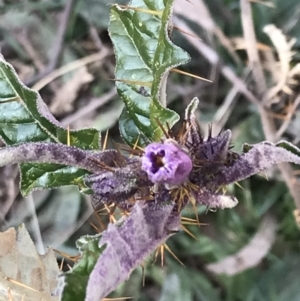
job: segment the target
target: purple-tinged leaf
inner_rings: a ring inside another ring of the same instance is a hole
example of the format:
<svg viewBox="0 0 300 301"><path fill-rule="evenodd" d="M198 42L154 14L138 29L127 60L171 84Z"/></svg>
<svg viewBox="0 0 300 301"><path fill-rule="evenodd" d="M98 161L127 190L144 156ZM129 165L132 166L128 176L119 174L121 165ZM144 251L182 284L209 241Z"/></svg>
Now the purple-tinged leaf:
<svg viewBox="0 0 300 301"><path fill-rule="evenodd" d="M227 158L231 137L231 132L230 130L226 130L215 137L209 137L209 139L205 141L200 145L199 146L195 145L194 148L193 152L195 153L196 160L197 160L201 161L199 163L204 165L208 165L212 162L215 164L224 164Z"/></svg>
<svg viewBox="0 0 300 301"><path fill-rule="evenodd" d="M115 162L119 160L120 155L116 150L98 151L86 151L76 147L53 143L24 143L16 146L0 148L0 167L8 164L25 163L31 162L36 163L47 163L62 164L80 168L88 171L94 173L98 172L102 170L101 163L108 166L115 166Z"/></svg>
<svg viewBox="0 0 300 301"><path fill-rule="evenodd" d="M146 173L141 170L140 158L136 159L128 159L128 165L121 168L117 168L112 171L109 171L93 174L86 177L85 180L86 185L92 189L95 194L93 198L93 205L95 210L99 209L99 204L106 204L108 205L113 202L121 206L125 202L131 197L139 191L140 197L143 196L142 192L142 188L146 187L147 188L149 187L153 185L148 178ZM147 189L146 192L147 196L149 194Z"/></svg>
<svg viewBox="0 0 300 301"><path fill-rule="evenodd" d="M201 188L205 187L206 188L212 191L216 191L220 185L214 180L218 170L224 166L227 166L237 155L233 152L229 150L230 144L231 134L231 130L227 130L214 137L210 137L206 140L203 140L199 145L197 144L191 146L190 150L193 156L193 163L194 167L190 175L190 180L195 184Z"/></svg>
<svg viewBox="0 0 300 301"><path fill-rule="evenodd" d="M168 238L173 233L179 230L180 222L180 216L172 214L173 205L162 206L152 205L147 202L137 202L132 211L128 217L121 220L116 224L110 224L100 240L99 247L106 247L99 258L90 276L87 287L85 301L98 301L105 297L121 283L128 278L134 268L138 265L142 263L145 258Z"/></svg>
<svg viewBox="0 0 300 301"><path fill-rule="evenodd" d="M274 144L269 142L263 142L247 147L248 151L242 154L237 158L228 166L224 166L218 169L218 172L214 176L214 180L216 185L225 185L242 180L260 172L276 164L287 162L293 163L300 164L300 157L294 153L299 154L300 150L286 142L281 141L279 145ZM293 152L292 152L280 146L281 145L288 145L293 148Z"/></svg>
<svg viewBox="0 0 300 301"><path fill-rule="evenodd" d="M210 208L220 209L231 208L235 207L238 203L237 199L235 197L222 194L219 194L213 193L207 190L200 190L197 192L193 191L192 194L197 204L204 205Z"/></svg>
<svg viewBox="0 0 300 301"><path fill-rule="evenodd" d="M185 112L185 117L187 136L186 142L187 146L192 154L199 165L210 165L213 160L213 164L223 164L226 160L230 144L231 136L231 131L227 130L221 133L215 137L211 137L211 135L205 140L201 133L201 131L195 115L195 112L198 106L199 102L198 98L195 97L188 106Z"/></svg>

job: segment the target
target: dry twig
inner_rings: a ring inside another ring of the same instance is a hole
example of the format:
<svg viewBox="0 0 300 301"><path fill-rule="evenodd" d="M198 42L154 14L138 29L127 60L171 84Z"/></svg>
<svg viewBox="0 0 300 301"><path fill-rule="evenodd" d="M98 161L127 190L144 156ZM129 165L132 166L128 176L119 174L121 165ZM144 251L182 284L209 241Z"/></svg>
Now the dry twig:
<svg viewBox="0 0 300 301"><path fill-rule="evenodd" d="M241 0L241 5L242 23L247 47L247 51L250 63L253 69L253 76L257 86L258 90L261 95L265 95L267 91L266 81L263 72L260 62L256 45L257 45L252 18L251 5L247 0ZM293 174L293 170L290 164L287 163L283 163L278 165L284 179L294 200L297 209L300 209L300 186L297 180ZM273 118L268 113L260 104L258 107L263 127L264 132L266 139L272 142L275 142L276 129Z"/></svg>
<svg viewBox="0 0 300 301"><path fill-rule="evenodd" d="M87 105L79 110L73 114L63 119L61 123L65 126L67 126L71 124L77 120L94 111L98 108L102 106L112 99L117 94L115 88L112 88L110 91L98 98L95 98L90 101Z"/></svg>
<svg viewBox="0 0 300 301"><path fill-rule="evenodd" d="M236 87L248 100L257 105L260 105L260 101L249 91L243 80L236 75L230 67L220 63L220 70L224 77ZM211 48L203 42L197 39L195 39L190 36L185 35L184 37L208 60L211 64L215 65L221 61L217 53ZM174 20L174 24L184 30L196 34L187 24L187 23L180 19L175 17Z"/></svg>
<svg viewBox="0 0 300 301"><path fill-rule="evenodd" d="M101 52L90 55L72 62L55 70L43 78L31 88L38 91L51 82L57 78L67 73L77 69L88 64L98 61L103 61L110 53L110 52L107 48L103 48Z"/></svg>

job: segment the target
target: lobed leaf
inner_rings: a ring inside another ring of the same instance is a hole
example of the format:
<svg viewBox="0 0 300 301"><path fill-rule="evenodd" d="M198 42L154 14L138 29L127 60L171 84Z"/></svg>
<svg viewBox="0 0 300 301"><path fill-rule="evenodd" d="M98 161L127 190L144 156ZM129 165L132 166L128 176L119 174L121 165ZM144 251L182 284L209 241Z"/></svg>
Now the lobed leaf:
<svg viewBox="0 0 300 301"><path fill-rule="evenodd" d="M130 4L130 8L122 9L119 5L114 5L111 9L109 32L114 46L116 58L116 70L115 75L117 80L116 84L118 93L126 105L120 123L121 132L125 141L132 146L135 143L141 134L151 140L159 141L163 134L157 120L164 126L168 124L171 128L179 119L178 114L171 110L164 107L165 97L165 88L167 76L170 69L188 61L190 57L184 50L173 44L169 37L170 21L172 10L173 0L152 0L148 1L138 0L133 0ZM131 130L127 132L128 120L132 120L131 125ZM144 145L141 141L139 145Z"/></svg>
<svg viewBox="0 0 300 301"><path fill-rule="evenodd" d="M52 115L38 93L26 87L21 83L12 66L6 62L0 56L0 136L7 145L12 145L24 142L51 142L67 144L68 134L70 140L70 144L82 149L100 149L100 139L99 132L94 129L86 129L68 132ZM20 166L21 176L21 192L26 195L35 188L46 188L57 187L62 185L73 184L81 178L86 172L76 168L72 168L50 164L37 165L29 164L23 164Z"/></svg>

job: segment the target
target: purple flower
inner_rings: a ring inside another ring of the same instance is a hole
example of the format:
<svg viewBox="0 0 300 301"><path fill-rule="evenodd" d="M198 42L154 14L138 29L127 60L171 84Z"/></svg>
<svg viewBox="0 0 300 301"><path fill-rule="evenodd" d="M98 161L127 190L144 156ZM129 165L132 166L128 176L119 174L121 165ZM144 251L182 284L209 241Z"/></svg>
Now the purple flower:
<svg viewBox="0 0 300 301"><path fill-rule="evenodd" d="M178 146L174 143L170 142L164 143L152 143L145 148L145 152L142 158L142 169L147 173L150 180L154 183L162 183L174 185L179 185L186 181L192 169L193 165L190 157Z"/></svg>

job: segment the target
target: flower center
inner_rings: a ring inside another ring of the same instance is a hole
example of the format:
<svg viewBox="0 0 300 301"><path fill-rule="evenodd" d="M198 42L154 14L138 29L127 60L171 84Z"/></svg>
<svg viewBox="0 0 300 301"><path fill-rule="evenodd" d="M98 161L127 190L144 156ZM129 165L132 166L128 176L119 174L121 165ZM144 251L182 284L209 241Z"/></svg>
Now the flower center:
<svg viewBox="0 0 300 301"><path fill-rule="evenodd" d="M156 153L156 154L153 152L150 153L150 157L152 164L152 170L150 170L154 173L158 172L159 169L164 166L164 164L163 159L165 155L165 151L163 150L161 150Z"/></svg>

